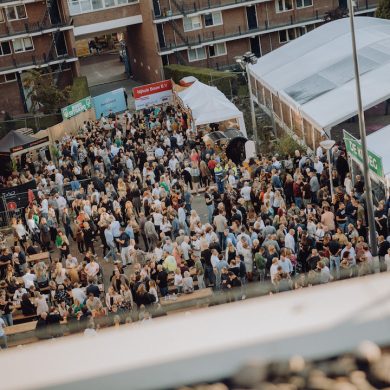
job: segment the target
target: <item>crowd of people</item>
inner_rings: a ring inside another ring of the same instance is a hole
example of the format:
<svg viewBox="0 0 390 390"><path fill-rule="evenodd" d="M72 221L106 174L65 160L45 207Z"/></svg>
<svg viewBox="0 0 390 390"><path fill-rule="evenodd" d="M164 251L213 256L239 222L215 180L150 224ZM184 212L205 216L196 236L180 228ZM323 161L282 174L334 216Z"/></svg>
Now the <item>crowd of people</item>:
<svg viewBox="0 0 390 390"><path fill-rule="evenodd" d="M292 156L260 155L237 164L225 157L224 150L203 142L202 132L195 132L181 107L150 107L135 113L126 112L118 116L113 113L96 121L85 122L76 134L66 136L56 142L53 157L41 152L36 160L27 156L19 170L3 180L2 185L8 187L34 180L38 190L26 208L11 220L13 242L3 246L0 258L0 339L3 347L7 345L4 327L13 325L13 313L20 309L25 316L36 316L40 338L62 335L64 326L93 335L99 326L144 321L165 313L160 304L172 292L183 294L210 287L227 301L244 299L250 285L269 283L271 293L285 291L390 269L390 246L388 235L389 200L381 200L375 210L379 263L375 264L369 243L363 179L358 175L352 179L343 147L336 145L332 151L333 173L329 178L326 159L320 146L311 156L297 150ZM49 250L51 261L27 262L28 256ZM330 195L330 179L336 194Z"/></svg>

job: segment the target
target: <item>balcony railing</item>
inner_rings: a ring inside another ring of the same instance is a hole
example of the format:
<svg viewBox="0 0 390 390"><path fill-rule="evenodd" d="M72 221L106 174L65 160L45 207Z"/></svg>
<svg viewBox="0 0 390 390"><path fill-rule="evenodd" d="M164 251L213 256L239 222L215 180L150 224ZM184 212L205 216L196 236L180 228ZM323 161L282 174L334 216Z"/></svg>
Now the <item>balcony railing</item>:
<svg viewBox="0 0 390 390"><path fill-rule="evenodd" d="M8 3L18 3L20 4L21 2L16 0L0 0L0 4L2 5L6 5ZM40 0L25 0L22 2L27 3L30 3L35 2Z"/></svg>
<svg viewBox="0 0 390 390"><path fill-rule="evenodd" d="M70 21L67 17L59 23L51 23L48 17L44 19L46 20L32 23L26 21L23 26L19 26L15 28L11 25L5 25L8 32L0 33L0 38L10 37L11 38L18 35L25 34L31 34L36 33L55 28L59 28L69 26Z"/></svg>
<svg viewBox="0 0 390 390"><path fill-rule="evenodd" d="M44 65L49 65L52 63L59 61L68 61L73 59L77 59L75 48L72 53L73 54L69 54L58 56L53 51L50 53L44 53L41 55L32 55L29 57L23 57L23 59L17 60L17 56L13 56L11 65L0 67L0 74L7 71L12 69L16 71L19 69L28 67L32 68L37 67Z"/></svg>
<svg viewBox="0 0 390 390"><path fill-rule="evenodd" d="M140 0L67 0L70 15L74 16L75 15L94 12L112 8L117 7L124 6L132 4L138 4Z"/></svg>
<svg viewBox="0 0 390 390"><path fill-rule="evenodd" d="M252 4L255 0L191 0L187 0L183 1L177 0L160 0L160 7L154 7L154 18L157 20L166 18L172 16L182 15L186 15L202 11L210 10L221 7L238 5L236 6L245 5L251 2ZM264 0L260 0L257 2L264 2Z"/></svg>
<svg viewBox="0 0 390 390"><path fill-rule="evenodd" d="M153 11L153 18L157 21L161 19L165 19L181 15L184 16L190 16L195 13L205 11L211 11L216 8L238 6L244 6L249 3L253 3L257 0L186 0L182 1L178 0L159 0L159 6L155 5ZM359 0L356 7L360 10L376 7L376 3L371 5L372 0ZM257 3L265 2L265 0L258 0Z"/></svg>
<svg viewBox="0 0 390 390"><path fill-rule="evenodd" d="M191 48L206 44L211 44L217 41L225 41L239 39L244 36L249 36L258 35L272 30L292 28L297 27L297 25L318 23L323 22L326 15L325 12L313 11L312 17L304 17L297 15L285 15L283 21L263 21L257 28L249 29L247 25L238 25L233 26L225 24L221 30L220 26L216 32L205 29L186 33L185 36L185 42L181 40L177 42L165 42L165 46L157 45L160 54L165 54L174 51L182 50L186 48ZM356 8L354 12L375 10L375 5L365 4L359 8Z"/></svg>

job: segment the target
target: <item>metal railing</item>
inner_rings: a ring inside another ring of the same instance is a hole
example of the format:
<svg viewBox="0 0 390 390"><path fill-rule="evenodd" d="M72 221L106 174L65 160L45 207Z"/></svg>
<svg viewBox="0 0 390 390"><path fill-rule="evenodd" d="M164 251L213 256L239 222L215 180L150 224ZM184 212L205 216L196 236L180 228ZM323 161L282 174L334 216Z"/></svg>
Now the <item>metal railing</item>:
<svg viewBox="0 0 390 390"><path fill-rule="evenodd" d="M50 52L39 55L32 55L26 58L25 55L23 59L17 60L17 56L13 54L10 64L2 67L0 67L0 74L7 71L11 70L15 70L15 71L19 68L29 67L33 68L36 66L48 65L54 62L58 61L62 61L66 62L69 60L78 59L74 49L73 55L65 54L67 55L62 55L58 56L55 52L54 47L50 47Z"/></svg>
<svg viewBox="0 0 390 390"><path fill-rule="evenodd" d="M182 1L178 0L160 0L160 13L159 15L154 12L154 20L164 19L172 16L183 15L187 15L198 12L210 10L226 6L233 6L235 5L240 6L244 6L248 3L254 3L254 0L195 0L197 1L186 0ZM263 0L258 0L257 3L263 2Z"/></svg>
<svg viewBox="0 0 390 390"><path fill-rule="evenodd" d="M225 40L234 38L239 39L243 36L248 35L252 36L258 34L264 33L276 29L286 29L304 23L320 23L325 20L326 12L322 11L314 10L311 16L300 16L300 14L279 16L278 20L271 21L267 20L260 22L257 28L250 29L247 25L225 25L216 27L215 31L211 31L203 29L196 31L184 33L185 41L179 42L165 42L165 46L163 47L158 44L158 49L161 55L168 52L194 47L204 44L210 44L219 40L223 41ZM368 3L356 8L356 12L367 10L374 9L375 5L369 6Z"/></svg>
<svg viewBox="0 0 390 390"><path fill-rule="evenodd" d="M43 20L35 22L25 22L23 26L12 27L14 26L7 24L5 25L7 31L4 33L0 33L0 38L4 38L7 37L11 38L14 36L25 34L31 34L55 28L60 28L69 26L69 20L68 18L58 23L52 23L49 17L44 17Z"/></svg>

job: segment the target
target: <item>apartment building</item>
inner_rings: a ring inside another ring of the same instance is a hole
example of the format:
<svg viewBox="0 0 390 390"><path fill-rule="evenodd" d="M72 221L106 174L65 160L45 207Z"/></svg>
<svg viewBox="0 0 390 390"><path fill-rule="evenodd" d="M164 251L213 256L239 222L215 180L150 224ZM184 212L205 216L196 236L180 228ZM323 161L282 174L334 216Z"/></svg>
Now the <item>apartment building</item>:
<svg viewBox="0 0 390 390"><path fill-rule="evenodd" d="M60 85L70 83L73 77L79 74L79 62L74 49L78 42L95 39L103 34L114 35L120 33L125 54L124 64L126 69L137 81L154 82L164 78L163 66L170 64L179 64L226 69L235 64L234 57L251 50L259 57L290 41L323 23L326 13L340 6L345 6L345 0L129 0L0 0L0 82L2 94L0 94L0 111L7 109L14 115L28 111L29 104L23 82L26 69L41 68L55 73ZM373 14L377 0L358 0L356 14Z"/></svg>
<svg viewBox="0 0 390 390"><path fill-rule="evenodd" d="M56 0L0 0L0 112L8 111L13 115L22 114L28 112L30 104L27 97L28 93L22 83L28 70L40 68L46 72L53 73L57 82L61 87L70 84L77 73L77 58L73 52L74 41L73 34L73 27L67 17L61 2Z"/></svg>
<svg viewBox="0 0 390 390"><path fill-rule="evenodd" d="M175 63L224 69L234 64L234 57L249 51L254 53L259 57L304 34L324 22L325 14L339 7L346 7L346 2L342 0L192 0L185 1L171 0L154 0L153 5L153 22L158 32L158 53L161 57L163 65ZM377 0L366 0L357 4L356 14L369 14L374 12Z"/></svg>

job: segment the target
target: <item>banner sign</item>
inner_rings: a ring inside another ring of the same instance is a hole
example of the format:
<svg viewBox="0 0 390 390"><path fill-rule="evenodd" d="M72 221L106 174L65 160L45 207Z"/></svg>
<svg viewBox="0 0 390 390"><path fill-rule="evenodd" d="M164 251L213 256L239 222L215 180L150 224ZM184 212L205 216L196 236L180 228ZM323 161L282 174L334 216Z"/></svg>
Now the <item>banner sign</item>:
<svg viewBox="0 0 390 390"><path fill-rule="evenodd" d="M347 152L351 158L359 163L363 163L363 153L361 145L359 140L357 140L354 136L347 132L348 131L343 130L344 136L344 140L346 147ZM373 153L368 150L367 152L368 156L369 170L379 177L384 177L383 170L382 158Z"/></svg>
<svg viewBox="0 0 390 390"><path fill-rule="evenodd" d="M23 145L17 146L9 149L11 154L22 150L28 149L32 147L36 146L49 142L49 137L47 136L28 143Z"/></svg>
<svg viewBox="0 0 390 390"><path fill-rule="evenodd" d="M95 109L96 119L100 119L102 112L105 117L109 114L110 110L115 114L119 112L124 112L127 108L124 92L124 88L119 88L119 89L108 92L99 96L93 97L93 102Z"/></svg>
<svg viewBox="0 0 390 390"><path fill-rule="evenodd" d="M160 104L171 102L173 94L172 87L172 80L165 80L163 81L154 83L133 88L133 96L135 100L135 104L136 110L140 110L153 105L162 105Z"/></svg>
<svg viewBox="0 0 390 390"><path fill-rule="evenodd" d="M92 99L89 95L89 97L84 98L68 106L64 107L61 111L63 119L66 120L71 118L79 114L80 113L92 108Z"/></svg>
<svg viewBox="0 0 390 390"><path fill-rule="evenodd" d="M0 211L6 211L6 209L17 209L26 207L29 203L28 192L29 189L33 190L33 191L36 196L37 189L35 180L33 180L28 182L21 185L7 188L0 189Z"/></svg>

